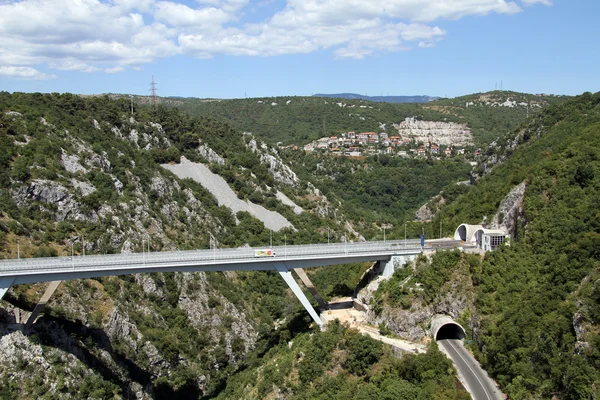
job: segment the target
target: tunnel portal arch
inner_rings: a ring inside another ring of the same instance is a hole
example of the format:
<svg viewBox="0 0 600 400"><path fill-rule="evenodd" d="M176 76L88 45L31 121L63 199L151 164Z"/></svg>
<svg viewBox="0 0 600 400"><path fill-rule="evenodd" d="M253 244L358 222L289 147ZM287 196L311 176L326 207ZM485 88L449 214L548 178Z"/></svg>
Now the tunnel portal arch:
<svg viewBox="0 0 600 400"><path fill-rule="evenodd" d="M450 317L446 315L438 314L432 318L430 326L432 336L436 341L444 339L464 339L466 336L466 332L464 328Z"/></svg>

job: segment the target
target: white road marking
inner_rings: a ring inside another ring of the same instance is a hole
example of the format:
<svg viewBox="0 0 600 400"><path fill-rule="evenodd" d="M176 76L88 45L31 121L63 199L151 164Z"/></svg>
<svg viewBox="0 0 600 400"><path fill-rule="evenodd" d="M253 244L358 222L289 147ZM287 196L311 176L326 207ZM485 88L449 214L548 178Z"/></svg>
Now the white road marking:
<svg viewBox="0 0 600 400"><path fill-rule="evenodd" d="M450 346L459 356L471 371L480 384L483 389L486 396L488 400L492 400L491 399L486 389L486 388L482 382L466 360L462 356L458 350L454 347L450 341L447 342Z"/></svg>

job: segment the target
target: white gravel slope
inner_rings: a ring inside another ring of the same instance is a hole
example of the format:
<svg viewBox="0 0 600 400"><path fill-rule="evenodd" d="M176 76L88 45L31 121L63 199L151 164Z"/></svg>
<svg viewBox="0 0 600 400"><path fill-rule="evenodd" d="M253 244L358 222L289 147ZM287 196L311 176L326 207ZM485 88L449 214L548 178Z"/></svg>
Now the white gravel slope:
<svg viewBox="0 0 600 400"><path fill-rule="evenodd" d="M279 213L268 210L262 206L248 201L244 201L239 199L236 194L222 177L212 172L204 164L192 162L182 156L180 164L162 164L162 167L172 172L181 179L190 178L201 184L205 188L213 194L217 200L219 205L223 205L231 209L234 214L240 211L246 211L263 222L266 228L274 231L278 231L287 227L293 227L291 223Z"/></svg>

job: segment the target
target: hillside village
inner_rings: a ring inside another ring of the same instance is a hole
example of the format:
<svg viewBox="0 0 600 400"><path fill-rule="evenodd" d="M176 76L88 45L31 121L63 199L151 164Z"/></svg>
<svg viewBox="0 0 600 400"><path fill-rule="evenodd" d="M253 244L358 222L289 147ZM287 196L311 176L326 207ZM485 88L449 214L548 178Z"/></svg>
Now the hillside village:
<svg viewBox="0 0 600 400"><path fill-rule="evenodd" d="M304 146L304 150L308 152L316 151L329 152L335 155L351 157L359 157L367 155L382 154L404 157L423 157L430 156L436 159L458 156L472 158L479 154L479 150L474 148L472 135L470 130L466 125L452 122L432 121L420 121L412 117L393 125L396 132L389 134L385 132L346 132L336 135L322 137ZM385 123L380 128L385 129ZM293 146L296 150L298 146Z"/></svg>

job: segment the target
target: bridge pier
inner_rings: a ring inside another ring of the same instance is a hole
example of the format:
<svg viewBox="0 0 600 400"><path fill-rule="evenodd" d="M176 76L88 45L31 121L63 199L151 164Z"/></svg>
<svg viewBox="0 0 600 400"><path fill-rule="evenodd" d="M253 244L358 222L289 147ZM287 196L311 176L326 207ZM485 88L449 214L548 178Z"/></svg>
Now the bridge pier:
<svg viewBox="0 0 600 400"><path fill-rule="evenodd" d="M3 296L4 296L11 286L15 279L15 277L5 276L7 277L0 277L0 300L2 300Z"/></svg>
<svg viewBox="0 0 600 400"><path fill-rule="evenodd" d="M325 309L327 305L326 304L318 292L316 288L312 282L302 268L294 268L294 270L299 277L318 303L320 308Z"/></svg>
<svg viewBox="0 0 600 400"><path fill-rule="evenodd" d="M321 327L323 327L323 323L315 310L308 299L304 294L301 289L292 275L290 270L284 262L279 262L274 265L276 269L307 311L316 323Z"/></svg>
<svg viewBox="0 0 600 400"><path fill-rule="evenodd" d="M48 286L45 292L42 296L38 303L28 318L27 322L25 324L25 329L29 329L32 325L39 314L44 308L47 303L56 290L62 282L62 280L58 281L52 281Z"/></svg>

